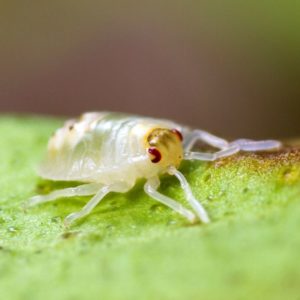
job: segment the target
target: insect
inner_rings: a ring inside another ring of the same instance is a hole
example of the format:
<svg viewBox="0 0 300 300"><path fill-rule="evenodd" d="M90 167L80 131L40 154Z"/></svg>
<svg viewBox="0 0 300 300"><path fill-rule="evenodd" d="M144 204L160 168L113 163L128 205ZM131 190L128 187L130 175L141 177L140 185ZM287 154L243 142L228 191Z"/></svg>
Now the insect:
<svg viewBox="0 0 300 300"><path fill-rule="evenodd" d="M49 141L47 155L38 172L42 178L58 181L81 181L82 185L54 191L47 195L38 195L31 198L27 203L27 207L65 197L94 195L89 202L78 212L74 212L67 216L64 222L67 226L76 220L89 214L98 203L110 192L117 192L124 193L130 190L139 178L145 178L144 192L152 198L171 208L191 222L199 220L207 224L210 220L206 211L199 201L195 198L189 185L184 176L178 169L182 160L191 160L212 161L235 154L240 151L260 151L280 148L281 142L274 140L255 141L247 139L241 139L230 142L199 129L193 130L169 120L159 119L107 112L92 112L83 114L79 119L67 121L63 127L57 130ZM160 183L159 175L168 174L176 176L192 209L188 210L180 203L158 191ZM219 149L216 153L207 153L190 151L199 140Z"/></svg>

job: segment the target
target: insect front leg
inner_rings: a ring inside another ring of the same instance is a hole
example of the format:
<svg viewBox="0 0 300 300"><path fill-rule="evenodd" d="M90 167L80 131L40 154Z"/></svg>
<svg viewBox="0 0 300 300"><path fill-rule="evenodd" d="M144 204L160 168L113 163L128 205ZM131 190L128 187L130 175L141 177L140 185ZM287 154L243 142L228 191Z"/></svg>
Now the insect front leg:
<svg viewBox="0 0 300 300"><path fill-rule="evenodd" d="M228 141L202 130L197 129L189 133L185 138L183 147L185 152L184 155L184 159L187 160L213 161L217 159L235 154L239 151L239 145L230 145ZM221 149L220 151L214 153L198 152L191 152L190 149L195 145L197 141L201 141L207 143L207 144L216 148Z"/></svg>
<svg viewBox="0 0 300 300"><path fill-rule="evenodd" d="M158 201L171 208L186 218L192 223L196 222L196 217L194 213L189 210L185 208L179 203L168 197L158 192L157 190L160 184L160 181L158 177L154 177L154 178L149 179L146 183L144 187L144 191L152 198Z"/></svg>
<svg viewBox="0 0 300 300"><path fill-rule="evenodd" d="M214 161L220 158L227 157L239 152L240 150L240 146L237 144L233 144L235 143L231 144L225 149L214 153L196 152L185 152L184 155L184 160L193 160L210 161Z"/></svg>
<svg viewBox="0 0 300 300"><path fill-rule="evenodd" d="M185 151L190 151L197 141L201 141L206 143L211 146L221 149L228 147L229 143L229 142L224 139L221 138L199 129L196 129L189 133L184 137L184 144L183 146Z"/></svg>
<svg viewBox="0 0 300 300"><path fill-rule="evenodd" d="M246 139L239 139L229 143L225 140L215 136L207 132L199 130L195 130L188 135L184 144L184 148L185 152L184 157L185 160L191 160L212 161L229 156L237 153L240 151L251 151L253 152L258 151L262 151L278 149L282 146L281 142L274 140L267 140L257 141ZM199 139L214 147L221 149L221 150L213 153L199 152L191 152L190 150Z"/></svg>
<svg viewBox="0 0 300 300"><path fill-rule="evenodd" d="M68 226L76 220L85 216L89 214L106 195L110 192L125 192L129 190L131 188L126 185L127 184L121 183L117 183L110 185L106 186L102 186L93 197L80 211L72 213L65 218L64 222L65 226Z"/></svg>
<svg viewBox="0 0 300 300"><path fill-rule="evenodd" d="M171 166L169 169L169 174L172 175L176 176L179 181L184 192L187 200L190 204L196 213L200 220L204 223L208 223L211 221L210 220L207 213L205 209L199 201L195 198L187 181L183 174L174 167Z"/></svg>
<svg viewBox="0 0 300 300"><path fill-rule="evenodd" d="M282 143L276 140L266 140L256 141L248 139L239 139L234 141L230 144L234 145L238 145L240 149L240 150L247 151L259 151L272 150L280 148L282 145Z"/></svg>
<svg viewBox="0 0 300 300"><path fill-rule="evenodd" d="M86 184L75 187L72 187L64 189L54 191L46 195L38 195L31 198L25 203L24 208L28 208L42 203L53 201L59 198L67 197L82 196L92 195L97 193L102 185L97 183L92 183L90 184Z"/></svg>

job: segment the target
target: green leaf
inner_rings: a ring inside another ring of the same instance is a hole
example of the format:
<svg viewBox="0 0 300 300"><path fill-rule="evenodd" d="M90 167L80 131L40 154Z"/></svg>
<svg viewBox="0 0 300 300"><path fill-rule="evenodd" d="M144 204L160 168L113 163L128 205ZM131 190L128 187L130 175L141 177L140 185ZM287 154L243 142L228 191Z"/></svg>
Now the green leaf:
<svg viewBox="0 0 300 300"><path fill-rule="evenodd" d="M1 116L0 121L0 278L0 293L2 299L182 299L295 299L299 296L300 261L299 256L300 238L298 231L300 224L300 153L298 147L286 148L276 153L249 154L245 153L212 163L189 162L183 164L182 169L198 199L203 203L212 219L212 223L208 225L190 225L180 216L146 196L142 188L142 180L127 194L112 194L106 197L89 216L78 222L67 231L61 222L67 214L79 210L89 198L81 197L60 200L32 208L25 213L21 207L22 203L31 196L64 187L68 183L55 183L39 179L34 171L45 152L47 140L53 131L62 124L62 120L33 117ZM179 200L187 206L178 183L175 179L165 176L162 181L161 191Z"/></svg>

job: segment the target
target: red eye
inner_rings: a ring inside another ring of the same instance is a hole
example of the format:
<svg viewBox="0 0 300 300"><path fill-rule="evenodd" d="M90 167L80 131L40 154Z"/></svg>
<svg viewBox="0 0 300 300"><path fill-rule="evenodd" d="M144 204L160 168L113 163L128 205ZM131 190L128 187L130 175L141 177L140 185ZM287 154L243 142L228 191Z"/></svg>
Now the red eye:
<svg viewBox="0 0 300 300"><path fill-rule="evenodd" d="M153 163L158 163L161 159L161 154L157 148L153 147L152 147L148 149L148 153L149 153L154 156L151 160Z"/></svg>
<svg viewBox="0 0 300 300"><path fill-rule="evenodd" d="M181 132L176 129L172 129L171 131L175 134L177 135L181 142L183 140L183 136L182 136Z"/></svg>

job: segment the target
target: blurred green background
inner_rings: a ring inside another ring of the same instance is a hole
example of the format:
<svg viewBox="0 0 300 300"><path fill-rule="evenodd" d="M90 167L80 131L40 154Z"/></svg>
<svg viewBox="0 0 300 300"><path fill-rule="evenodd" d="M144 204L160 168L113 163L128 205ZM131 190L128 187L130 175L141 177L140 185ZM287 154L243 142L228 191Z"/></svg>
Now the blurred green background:
<svg viewBox="0 0 300 300"><path fill-rule="evenodd" d="M207 129L222 135L260 138L265 137L286 137L299 136L300 96L299 86L300 72L300 1L294 1L123 1L97 1L93 0L77 1L0 1L0 112L24 112L63 115L74 115L89 110L115 110L174 119L180 122Z"/></svg>

